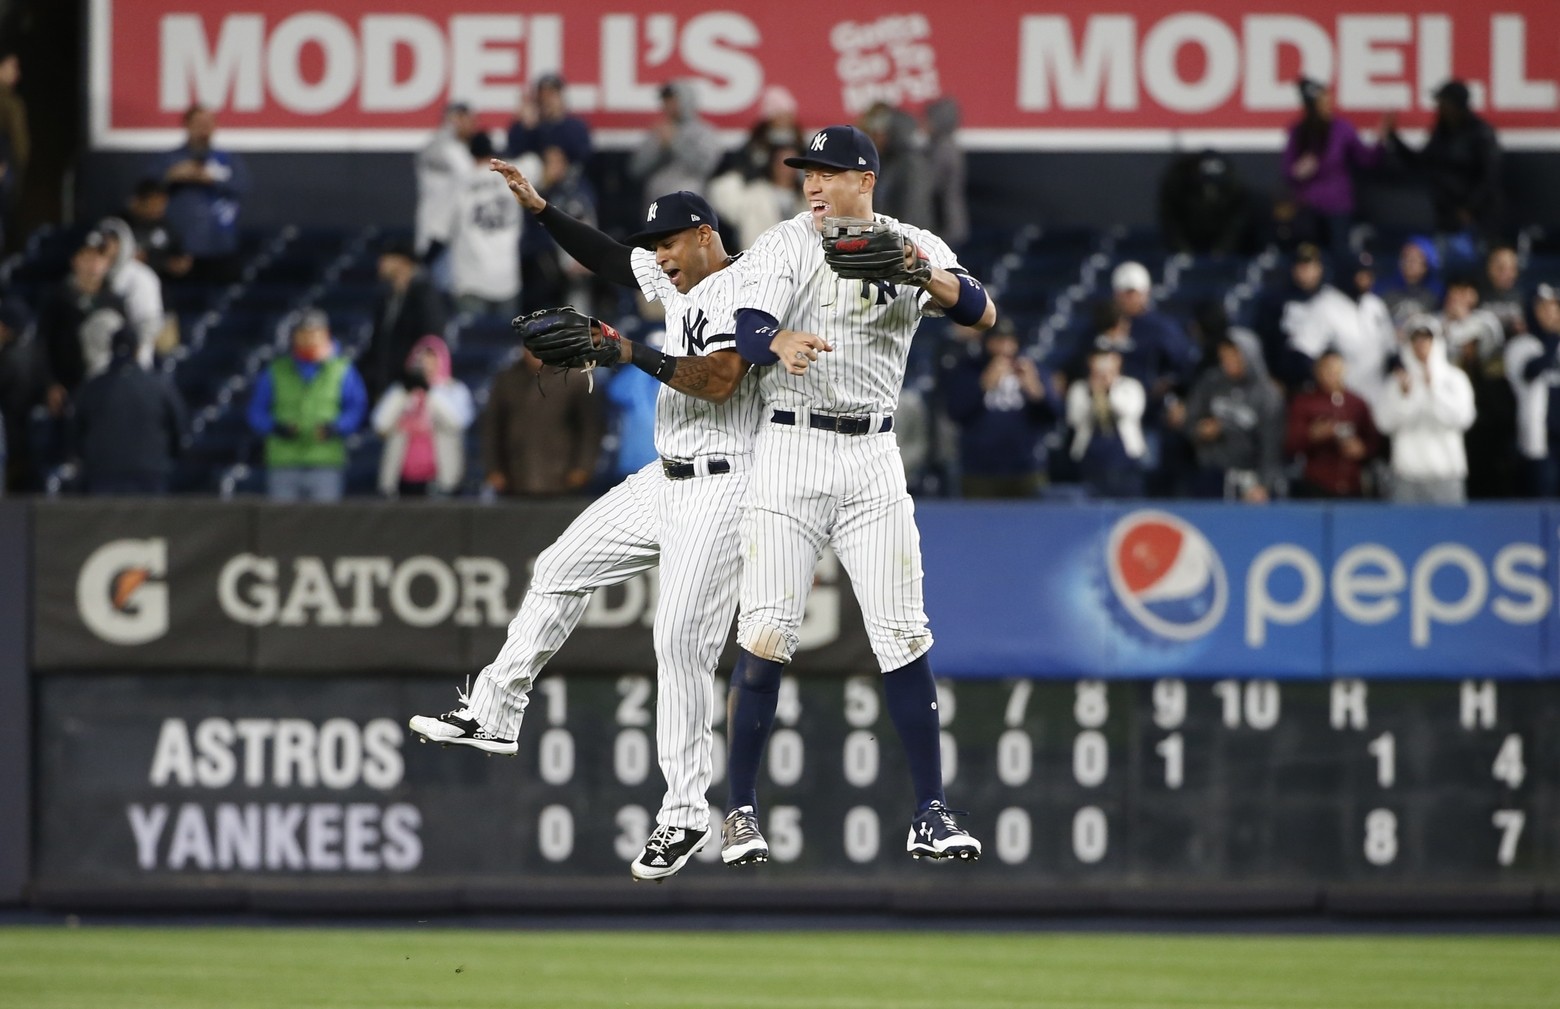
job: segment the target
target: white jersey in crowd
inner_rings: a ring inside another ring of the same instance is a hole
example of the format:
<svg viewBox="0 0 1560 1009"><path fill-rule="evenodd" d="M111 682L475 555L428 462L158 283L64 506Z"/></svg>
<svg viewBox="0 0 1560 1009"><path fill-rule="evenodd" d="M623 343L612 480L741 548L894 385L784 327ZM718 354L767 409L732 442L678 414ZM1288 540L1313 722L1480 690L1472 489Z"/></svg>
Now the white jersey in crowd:
<svg viewBox="0 0 1560 1009"><path fill-rule="evenodd" d="M631 264L640 288L648 300L662 302L667 320L664 353L673 356L704 356L721 349L735 349L735 316L737 300L750 258L745 256L709 276L683 295L656 264L654 252L641 248L633 250ZM752 450L761 406L755 378L745 378L726 403L716 404L680 393L663 385L657 398L655 443L659 456L669 459L691 459L703 456L748 455Z"/></svg>
<svg viewBox="0 0 1560 1009"><path fill-rule="evenodd" d="M496 302L518 296L521 288L519 253L522 222L521 211L502 176L494 172L473 170L458 187L451 213L449 233L452 289L456 295L473 295Z"/></svg>
<svg viewBox="0 0 1560 1009"><path fill-rule="evenodd" d="M1289 338L1290 345L1314 360L1329 348L1338 350L1345 364L1344 385L1372 405L1379 402L1386 379L1386 363L1398 351L1394 323L1385 302L1375 294L1367 292L1356 301L1331 285L1323 285L1308 301L1291 303L1286 307L1282 325Z"/></svg>
<svg viewBox="0 0 1560 1009"><path fill-rule="evenodd" d="M455 136L447 126L437 131L427 145L420 150L416 159L417 205L415 219L415 247L418 254L424 253L431 241L448 242L452 210L459 184L474 171L472 158L466 143Z"/></svg>
<svg viewBox="0 0 1560 1009"><path fill-rule="evenodd" d="M827 266L811 212L805 212L766 231L747 255L755 263L749 268L740 306L768 312L783 328L817 334L832 346L798 378L778 366L764 369L759 387L765 404L780 409L801 407L845 415L892 414L898 403L911 341L929 294L878 282L841 279ZM934 267L961 271L954 254L940 238L926 230L877 214L875 219L913 241Z"/></svg>

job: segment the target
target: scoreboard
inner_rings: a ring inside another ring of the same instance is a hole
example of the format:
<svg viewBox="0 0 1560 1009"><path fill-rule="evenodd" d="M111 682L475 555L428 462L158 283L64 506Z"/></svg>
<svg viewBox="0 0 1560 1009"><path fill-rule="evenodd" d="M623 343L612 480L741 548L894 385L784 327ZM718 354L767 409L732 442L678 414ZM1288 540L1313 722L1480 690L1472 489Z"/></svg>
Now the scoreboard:
<svg viewBox="0 0 1560 1009"><path fill-rule="evenodd" d="M761 823L772 850L768 866L726 869L713 842L664 889L662 900L722 901L722 891L753 895L759 907L792 891L826 895L872 888L890 902L910 892L1008 909L1151 906L1170 895L1193 907L1288 894L1299 904L1339 906L1366 891L1389 903L1448 893L1475 906L1543 907L1560 887L1560 682L1479 680L1302 682L1236 678L1111 681L967 680L940 682L943 760L949 803L986 847L978 864L914 863L903 850L913 805L907 772L876 678L786 678L760 783ZM428 896L508 892L522 905L536 888L590 888L599 899L637 901L626 866L652 827L663 787L654 752L654 678L637 673L618 677L544 676L533 694L516 759L419 744L404 728L406 714L448 707L448 685L413 679L57 676L40 681L36 893L132 892L152 904L194 891L246 893L326 888L344 899L386 888ZM721 780L709 792L716 811L725 805Z"/></svg>

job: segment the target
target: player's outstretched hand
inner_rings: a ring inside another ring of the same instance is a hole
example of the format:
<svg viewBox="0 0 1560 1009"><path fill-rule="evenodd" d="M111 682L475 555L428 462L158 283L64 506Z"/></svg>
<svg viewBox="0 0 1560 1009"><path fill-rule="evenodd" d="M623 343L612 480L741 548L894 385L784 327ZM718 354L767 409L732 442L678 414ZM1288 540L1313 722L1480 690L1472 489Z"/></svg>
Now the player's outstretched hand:
<svg viewBox="0 0 1560 1009"><path fill-rule="evenodd" d="M799 376L806 372L811 363L817 361L820 353L831 352L833 348L826 340L814 334L790 330L780 330L771 342L770 349L776 354L788 373Z"/></svg>
<svg viewBox="0 0 1560 1009"><path fill-rule="evenodd" d="M517 167L503 160L495 158L490 161L491 170L500 174L504 179L508 188L516 198L518 203L527 211L534 214L545 208L546 203L531 183Z"/></svg>

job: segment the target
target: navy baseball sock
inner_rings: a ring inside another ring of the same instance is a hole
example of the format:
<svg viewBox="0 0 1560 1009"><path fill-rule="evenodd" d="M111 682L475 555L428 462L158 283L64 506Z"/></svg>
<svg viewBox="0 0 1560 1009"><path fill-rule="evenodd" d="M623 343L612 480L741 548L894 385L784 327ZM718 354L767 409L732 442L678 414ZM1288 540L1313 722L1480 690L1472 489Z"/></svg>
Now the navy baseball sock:
<svg viewBox="0 0 1560 1009"><path fill-rule="evenodd" d="M728 811L744 806L757 807L756 790L759 768L775 717L783 666L778 662L761 659L742 648L731 677L732 690L728 700Z"/></svg>
<svg viewBox="0 0 1560 1009"><path fill-rule="evenodd" d="M926 809L933 801L944 802L936 683L928 660L924 655L882 676L885 700L892 721L901 739L916 796L918 812Z"/></svg>

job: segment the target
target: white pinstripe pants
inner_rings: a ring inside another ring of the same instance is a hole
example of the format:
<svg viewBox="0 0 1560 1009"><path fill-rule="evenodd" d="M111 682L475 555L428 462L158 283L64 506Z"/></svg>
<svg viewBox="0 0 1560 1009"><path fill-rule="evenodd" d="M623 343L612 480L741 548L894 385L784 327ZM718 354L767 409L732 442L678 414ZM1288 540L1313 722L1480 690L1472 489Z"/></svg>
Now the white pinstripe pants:
<svg viewBox="0 0 1560 1009"><path fill-rule="evenodd" d="M713 779L712 716L715 700L712 676L731 626L738 584L739 515L749 481L748 460L732 458L733 472L673 481L665 478L658 460L635 473L590 505L538 559L533 578L498 656L482 671L470 695L469 708L484 727L508 739L518 733L534 679L580 621L592 592L661 565L653 632L657 669L656 731L658 763L668 786L657 821L670 826L705 829L710 821L706 793Z"/></svg>
<svg viewBox="0 0 1560 1009"><path fill-rule="evenodd" d="M742 569L738 639L744 648L766 658L778 643L781 662L791 660L817 562L825 543L832 543L859 601L872 649L883 673L902 667L926 652L933 644L924 609L920 539L894 434L844 435L798 426L778 425L765 421L757 439L750 497L742 521Z"/></svg>

